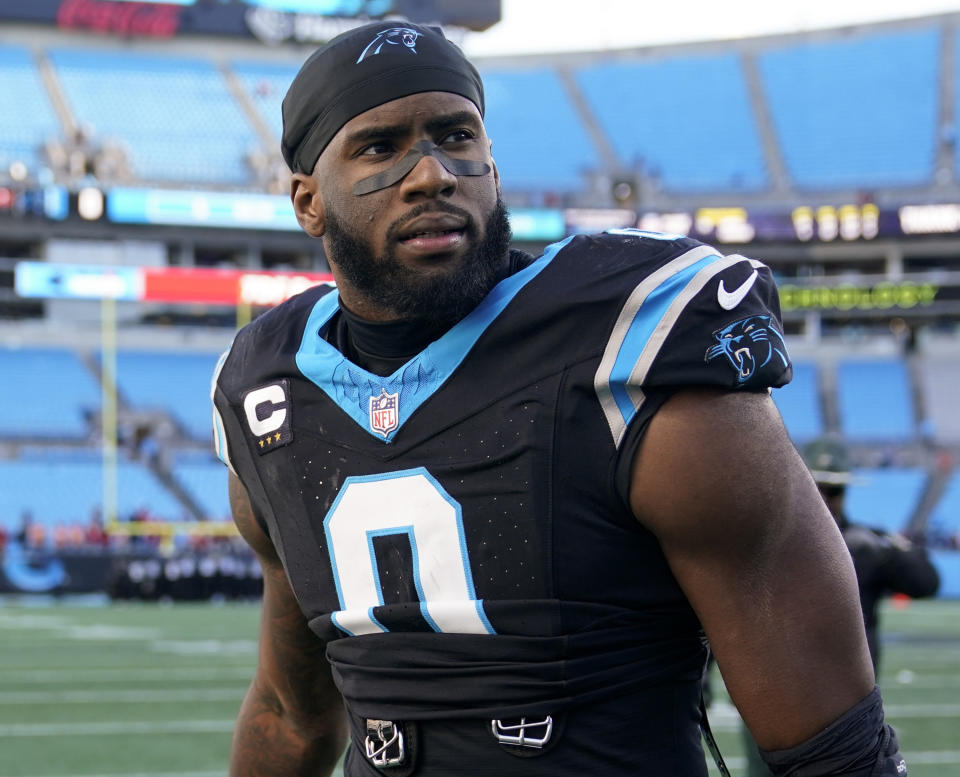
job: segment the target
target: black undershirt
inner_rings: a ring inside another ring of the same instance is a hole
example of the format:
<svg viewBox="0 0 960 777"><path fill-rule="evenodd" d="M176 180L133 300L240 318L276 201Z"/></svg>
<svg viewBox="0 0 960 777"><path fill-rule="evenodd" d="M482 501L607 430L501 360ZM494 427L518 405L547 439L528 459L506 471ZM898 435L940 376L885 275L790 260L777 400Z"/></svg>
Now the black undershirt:
<svg viewBox="0 0 960 777"><path fill-rule="evenodd" d="M341 301L339 310L330 322L322 336L352 362L370 372L380 376L390 375L446 332L449 327L435 325L420 319L379 322L370 321L362 318L345 307ZM507 277L519 271L534 261L534 257L522 251L510 249Z"/></svg>

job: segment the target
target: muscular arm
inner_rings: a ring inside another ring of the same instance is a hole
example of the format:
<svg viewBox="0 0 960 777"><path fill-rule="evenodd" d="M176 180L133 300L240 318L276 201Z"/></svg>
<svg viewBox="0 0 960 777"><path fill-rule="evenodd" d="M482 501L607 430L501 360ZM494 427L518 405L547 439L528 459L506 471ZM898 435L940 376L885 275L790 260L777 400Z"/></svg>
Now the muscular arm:
<svg viewBox="0 0 960 777"><path fill-rule="evenodd" d="M841 536L806 469L789 440L772 400L766 394L726 393L704 389L679 392L654 415L634 462L630 502L636 517L657 536L673 572L701 620L730 693L759 746L767 751L793 747L824 728L873 690L874 678L864 633L853 566Z"/></svg>
<svg viewBox="0 0 960 777"><path fill-rule="evenodd" d="M238 479L230 475L230 501L235 521L241 534L258 555L263 570L264 590L259 639L258 664L254 678L241 706L232 742L230 777L282 777L307 774L318 777L331 774L345 746L347 726L341 698L333 682L324 653L325 646L307 627L276 552L255 519L247 493Z"/></svg>

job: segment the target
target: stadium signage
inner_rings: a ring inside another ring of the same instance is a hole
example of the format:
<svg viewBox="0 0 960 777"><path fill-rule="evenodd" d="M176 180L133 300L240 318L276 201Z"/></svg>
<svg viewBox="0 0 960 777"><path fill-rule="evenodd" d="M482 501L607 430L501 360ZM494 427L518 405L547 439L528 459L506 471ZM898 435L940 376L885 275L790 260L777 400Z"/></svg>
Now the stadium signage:
<svg viewBox="0 0 960 777"><path fill-rule="evenodd" d="M330 273L254 272L231 269L78 265L25 261L16 263L14 279L15 289L21 297L42 298L94 299L112 298L117 300L234 306L240 304L265 307L273 306L312 286L334 281Z"/></svg>
<svg viewBox="0 0 960 777"><path fill-rule="evenodd" d="M839 238L846 241L852 241L862 238L870 241L878 236L880 229L880 210L873 202L861 205L847 204L839 206L825 205L816 207L802 206L794 209L791 215L796 238L805 242L816 238L824 242L831 242Z"/></svg>
<svg viewBox="0 0 960 777"><path fill-rule="evenodd" d="M102 33L114 33L127 36L162 37L171 37L177 33L180 25L180 10L177 6L168 4L119 2L111 0L65 0L57 10L56 22L59 27L67 29L85 29Z"/></svg>
<svg viewBox="0 0 960 777"><path fill-rule="evenodd" d="M570 234L636 226L644 230L686 235L713 243L803 242L866 241L882 238L960 233L960 204L913 205L884 209L870 203L863 205L802 206L791 210L749 210L741 207L706 207L691 211L644 211L639 214L629 209L582 208L510 208L509 216L516 241L553 242ZM300 232L289 197L263 193L114 187L106 192L105 216L114 223ZM24 188L0 187L0 214L45 216L58 221L73 216L96 220L100 205L80 213L80 198L70 198L64 187Z"/></svg>
<svg viewBox="0 0 960 777"><path fill-rule="evenodd" d="M107 191L106 218L115 223L273 230L300 232L300 227L288 196L237 192L191 191L118 187ZM510 208L509 217L515 239L534 241L553 241L565 236L564 212L558 209Z"/></svg>
<svg viewBox="0 0 960 777"><path fill-rule="evenodd" d="M580 233L593 233L612 228L629 228L636 225L636 215L634 211L626 209L602 209L580 208L567 208L563 215L566 226L566 231Z"/></svg>
<svg viewBox="0 0 960 777"><path fill-rule="evenodd" d="M904 310L931 306L936 300L941 288L937 283L907 282L882 282L875 285L857 285L849 283L835 286L781 284L779 288L781 308L784 312L819 310L887 310L896 308Z"/></svg>
<svg viewBox="0 0 960 777"><path fill-rule="evenodd" d="M933 205L920 205L904 206L899 209L898 214L901 229L904 235L917 234L946 234L960 231L960 204L935 204Z"/></svg>
<svg viewBox="0 0 960 777"><path fill-rule="evenodd" d="M308 43L328 40L349 26L386 14L475 30L483 30L500 20L500 1L493 0L321 0L311 6L309 13L304 12L305 2L282 3L275 0L231 0L224 2L207 2L203 0L177 0L167 3L136 0L0 0L0 19L53 25L69 29L121 36L164 37L180 35L230 36L278 43L288 40Z"/></svg>
<svg viewBox="0 0 960 777"><path fill-rule="evenodd" d="M638 219L637 226L642 229L687 235L712 242L742 244L760 241L798 240L802 242L816 241L821 242L871 240L883 234L892 235L898 234L894 212L881 212L875 204L868 203L863 205L841 205L801 206L789 211L760 210L751 212L742 207L704 207L692 212L674 212L670 213L644 212Z"/></svg>
<svg viewBox="0 0 960 777"><path fill-rule="evenodd" d="M726 243L750 243L756 235L756 227L751 223L746 209L737 207L731 208L702 208L696 211L694 221L695 233L707 239L715 239L719 242Z"/></svg>
<svg viewBox="0 0 960 777"><path fill-rule="evenodd" d="M240 192L188 191L156 189L142 189L118 187L110 190L107 195L107 217L115 223L160 224L187 226L299 231L299 226L289 197L278 195L256 194Z"/></svg>

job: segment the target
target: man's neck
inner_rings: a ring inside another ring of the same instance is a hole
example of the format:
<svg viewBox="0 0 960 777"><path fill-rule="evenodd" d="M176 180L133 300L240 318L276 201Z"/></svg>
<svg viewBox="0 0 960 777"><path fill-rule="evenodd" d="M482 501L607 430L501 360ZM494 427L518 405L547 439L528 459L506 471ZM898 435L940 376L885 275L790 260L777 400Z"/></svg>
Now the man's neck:
<svg viewBox="0 0 960 777"><path fill-rule="evenodd" d="M452 327L453 323L436 322L421 318L385 320L379 317L368 317L356 309L353 302L345 302L341 295L340 306L343 317L343 331L345 338L339 345L346 348L344 354L353 362L367 370L379 375L389 375L427 347L432 342L440 338ZM528 266L533 261L533 257L521 251L510 250L508 276Z"/></svg>

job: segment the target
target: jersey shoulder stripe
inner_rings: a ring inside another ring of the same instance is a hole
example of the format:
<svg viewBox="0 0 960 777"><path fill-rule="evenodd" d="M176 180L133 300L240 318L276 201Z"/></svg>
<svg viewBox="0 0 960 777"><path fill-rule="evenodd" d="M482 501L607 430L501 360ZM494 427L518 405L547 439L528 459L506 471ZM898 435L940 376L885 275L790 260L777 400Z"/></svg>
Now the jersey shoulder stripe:
<svg viewBox="0 0 960 777"><path fill-rule="evenodd" d="M739 255L723 256L710 246L701 245L679 255L642 280L632 292L623 306L605 348L593 383L615 444L619 447L632 420L640 410L645 400L644 385L652 365L689 304L715 277L734 265L745 262L753 268L766 268L762 263ZM724 306L721 299L716 307Z"/></svg>

